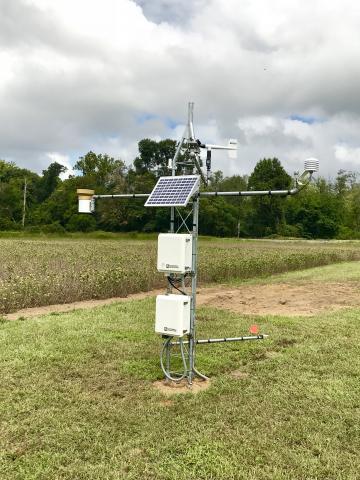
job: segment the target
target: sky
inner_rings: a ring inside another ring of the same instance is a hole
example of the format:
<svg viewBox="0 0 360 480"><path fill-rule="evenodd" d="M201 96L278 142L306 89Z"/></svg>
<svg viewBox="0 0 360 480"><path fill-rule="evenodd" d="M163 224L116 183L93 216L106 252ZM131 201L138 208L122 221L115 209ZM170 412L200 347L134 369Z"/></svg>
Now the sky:
<svg viewBox="0 0 360 480"><path fill-rule="evenodd" d="M238 139L238 159L229 159L225 153L213 153L213 170L221 170L227 175L251 173L258 160L265 157L278 157L289 173L300 170L307 156L320 159L320 175L330 178L340 169L360 171L360 2L350 0L206 0L0 0L0 158L41 173L53 160L64 164L70 173L78 158L90 150L111 155L131 164L137 153L137 142L143 138L179 138L183 132L189 100L195 102L194 119L196 137L207 143L226 143L230 137Z"/></svg>

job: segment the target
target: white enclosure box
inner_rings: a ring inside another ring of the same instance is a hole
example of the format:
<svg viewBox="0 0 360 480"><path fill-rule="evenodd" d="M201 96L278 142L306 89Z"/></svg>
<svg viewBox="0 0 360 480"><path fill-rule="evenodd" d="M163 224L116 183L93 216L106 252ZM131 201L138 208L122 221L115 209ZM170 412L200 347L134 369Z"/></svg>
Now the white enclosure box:
<svg viewBox="0 0 360 480"><path fill-rule="evenodd" d="M192 271L192 234L177 234L169 233L167 234L160 234L158 237L158 250L157 267L158 271L163 272L184 273Z"/></svg>
<svg viewBox="0 0 360 480"><path fill-rule="evenodd" d="M190 307L191 297L186 295L178 295L171 294L167 295L158 295L156 299L156 313L155 332L161 334L165 335L181 337L189 332L190 328Z"/></svg>
<svg viewBox="0 0 360 480"><path fill-rule="evenodd" d="M77 189L78 201L78 212L81 213L92 213L94 210L94 190L86 189Z"/></svg>
<svg viewBox="0 0 360 480"><path fill-rule="evenodd" d="M79 199L78 205L78 209L79 213L92 213L92 200L87 200Z"/></svg>

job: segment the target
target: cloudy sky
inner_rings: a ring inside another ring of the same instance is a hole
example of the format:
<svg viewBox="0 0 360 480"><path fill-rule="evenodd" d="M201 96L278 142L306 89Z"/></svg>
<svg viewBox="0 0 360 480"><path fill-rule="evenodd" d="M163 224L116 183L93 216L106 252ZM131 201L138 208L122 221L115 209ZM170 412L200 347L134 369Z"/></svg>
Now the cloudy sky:
<svg viewBox="0 0 360 480"><path fill-rule="evenodd" d="M178 138L183 131L188 101L195 101L195 134L204 142L227 142L228 138L237 138L239 143L238 160L214 155L213 169L222 169L226 174L249 173L260 158L277 156L290 173L300 168L305 158L312 156L320 158L322 176L332 176L340 169L360 171L360 3L352 0L189 0L0 0L0 157L40 172L55 160L70 167L88 150L110 154L131 163L137 151L137 142L143 138Z"/></svg>

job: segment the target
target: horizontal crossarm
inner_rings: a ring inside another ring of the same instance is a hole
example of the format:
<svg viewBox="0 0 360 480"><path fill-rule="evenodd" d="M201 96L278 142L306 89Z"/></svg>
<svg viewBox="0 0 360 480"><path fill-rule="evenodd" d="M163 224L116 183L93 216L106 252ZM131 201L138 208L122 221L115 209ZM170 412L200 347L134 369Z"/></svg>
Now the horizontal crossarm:
<svg viewBox="0 0 360 480"><path fill-rule="evenodd" d="M287 196L296 195L300 190L298 187L293 189L285 190L275 190L253 191L240 191L218 192L199 192L199 197L205 197L228 196Z"/></svg>
<svg viewBox="0 0 360 480"><path fill-rule="evenodd" d="M206 197L229 196L287 196L296 195L300 190L298 187L293 189L285 190L275 190L253 191L244 191L214 192L210 192L206 191L197 193L199 197ZM140 198L147 198L151 195L149 194L138 193L140 194L115 194L93 195L93 198L97 199L102 198L123 198L127 199Z"/></svg>
<svg viewBox="0 0 360 480"><path fill-rule="evenodd" d="M149 194L102 194L100 195L95 195L92 197L96 199L101 198L126 198L130 199L135 198L147 198L151 195Z"/></svg>

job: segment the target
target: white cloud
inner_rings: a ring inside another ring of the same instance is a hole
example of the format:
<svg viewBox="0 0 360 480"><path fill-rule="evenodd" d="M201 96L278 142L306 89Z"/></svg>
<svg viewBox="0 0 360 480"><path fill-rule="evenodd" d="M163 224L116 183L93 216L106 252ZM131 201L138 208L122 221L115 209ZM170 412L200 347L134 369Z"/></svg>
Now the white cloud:
<svg viewBox="0 0 360 480"><path fill-rule="evenodd" d="M340 161L341 163L349 165L356 165L360 168L360 147L355 148L345 144L336 144L334 147L335 152L334 154L336 159Z"/></svg>
<svg viewBox="0 0 360 480"><path fill-rule="evenodd" d="M56 162L65 167L66 167L66 171L60 174L60 178L65 179L69 177L69 175L74 175L74 171L71 164L69 155L64 155L57 152L48 152L46 155L50 161L50 163L54 163Z"/></svg>
<svg viewBox="0 0 360 480"><path fill-rule="evenodd" d="M221 168L227 173L249 173L258 159L267 156L278 156L290 172L307 156L319 156L323 175L334 175L339 168L358 169L360 102L358 91L360 76L358 27L360 23L360 10L355 0L315 0L309 3L298 0L245 0L240 3L236 0L194 0L187 9L180 0L63 0L56 2L49 0L0 0L0 59L2 66L0 81L0 156L41 172L50 161L49 152L59 152L70 165L90 149L120 157L129 162L136 156L136 142L142 138L177 138L182 132L188 100L195 101L195 131L201 140L221 143L232 137L239 139L239 161L230 161L223 155L214 156L214 168ZM296 120L300 116L322 119L311 124Z"/></svg>

